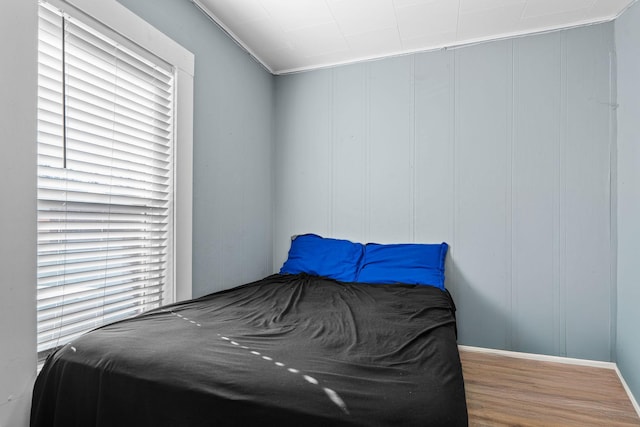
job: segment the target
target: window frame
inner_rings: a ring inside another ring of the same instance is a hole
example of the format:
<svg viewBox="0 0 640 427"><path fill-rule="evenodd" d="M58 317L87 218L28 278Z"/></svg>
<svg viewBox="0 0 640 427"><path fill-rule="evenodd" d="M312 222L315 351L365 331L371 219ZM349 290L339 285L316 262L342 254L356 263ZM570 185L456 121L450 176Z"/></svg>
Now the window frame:
<svg viewBox="0 0 640 427"><path fill-rule="evenodd" d="M114 39L123 38L156 56L173 67L175 83L174 98L174 178L173 247L173 257L169 270L171 274L171 285L164 295L163 305L192 298L192 216L193 162L193 91L194 55L132 12L114 0L102 0L98 3L93 0L46 0L46 2L72 16L82 16L81 20L88 18L97 29Z"/></svg>

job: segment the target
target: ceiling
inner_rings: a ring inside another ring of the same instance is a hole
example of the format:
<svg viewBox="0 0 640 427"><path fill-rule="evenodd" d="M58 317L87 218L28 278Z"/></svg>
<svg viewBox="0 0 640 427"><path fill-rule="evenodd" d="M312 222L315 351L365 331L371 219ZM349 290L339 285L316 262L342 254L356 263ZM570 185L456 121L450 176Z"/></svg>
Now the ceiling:
<svg viewBox="0 0 640 427"><path fill-rule="evenodd" d="M613 20L637 0L191 0L199 7L273 74L281 74L415 52L446 48L501 38L537 33Z"/></svg>

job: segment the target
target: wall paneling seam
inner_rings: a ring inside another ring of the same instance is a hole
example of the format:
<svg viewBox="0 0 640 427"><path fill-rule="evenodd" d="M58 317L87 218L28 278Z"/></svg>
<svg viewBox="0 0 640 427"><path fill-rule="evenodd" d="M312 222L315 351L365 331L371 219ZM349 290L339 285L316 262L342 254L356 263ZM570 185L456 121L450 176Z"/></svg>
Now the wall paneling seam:
<svg viewBox="0 0 640 427"><path fill-rule="evenodd" d="M515 236L514 229L514 188L513 184L514 178L514 170L513 166L514 160L514 122L517 118L514 110L515 80L516 80L514 63L515 53L514 55L515 44L514 40L509 40L507 46L507 74L509 81L507 87L507 105L506 154L505 152L507 170L505 174L507 182L505 183L506 227L506 243L507 248L506 253L507 259L505 260L506 272L506 282L505 286L506 294L506 299L509 303L509 318L514 320L514 314L518 304L514 307L514 298L517 297L517 292L514 288L514 281L515 269L513 261L514 259L514 240ZM517 332L517 321L515 322L506 322L506 348L513 349L514 336Z"/></svg>
<svg viewBox="0 0 640 427"><path fill-rule="evenodd" d="M559 262L558 311L559 324L557 329L559 336L558 342L559 344L558 354L562 356L567 356L566 333L567 322L566 313L566 301L567 295L566 282L567 278L566 265L567 256L566 251L567 244L566 213L567 180L566 173L566 146L568 135L568 114L567 110L568 96L567 57L567 38L566 33L561 33L561 50L560 52L561 72L560 128L558 173L559 179L559 210L558 214L559 220Z"/></svg>
<svg viewBox="0 0 640 427"><path fill-rule="evenodd" d="M328 71L329 75L329 81L328 100L327 98L328 108L327 121L329 140L327 146L328 151L327 155L329 160L328 172L329 188L330 193L329 198L329 206L327 222L327 227L329 231L329 235L334 235L335 229L334 225L335 221L335 197L336 193L335 184L335 170L334 166L336 160L334 156L335 155L336 133L334 117L335 105L334 107L335 73L335 69L331 69Z"/></svg>
<svg viewBox="0 0 640 427"><path fill-rule="evenodd" d="M411 146L409 164L412 175L411 178L410 204L409 215L410 232L409 234L412 242L416 242L416 216L417 212L416 207L417 188L416 145L416 84L415 79L416 55L411 55L410 78L410 111L409 118Z"/></svg>
<svg viewBox="0 0 640 427"><path fill-rule="evenodd" d="M617 203L617 155L617 83L616 79L617 73L617 60L615 50L609 52L609 166L609 242L610 246L609 250L610 256L610 316L611 320L610 331L610 360L615 361L617 348L617 304L618 300L617 289Z"/></svg>
<svg viewBox="0 0 640 427"><path fill-rule="evenodd" d="M365 128L364 140L365 164L364 170L365 176L364 181L365 191L363 199L365 207L364 210L364 225L365 231L363 240L367 242L370 240L371 232L371 194L372 190L371 185L371 105L371 92L372 67L371 63L366 63L364 72L365 74L364 78L365 86L364 90L365 102L365 118L364 122Z"/></svg>
<svg viewBox="0 0 640 427"><path fill-rule="evenodd" d="M451 53L453 65L449 75L452 75L453 85L452 97L453 103L452 109L453 111L453 133L452 137L453 145L453 190L453 240L452 244L455 252L459 242L459 201L458 192L460 187L459 176L459 140L458 142L459 134L460 112L458 107L460 102L460 93L459 89L460 85L460 74L459 67L460 62L459 58L460 50L455 50ZM453 283L461 283L459 275L461 276L459 268L456 264L456 268L454 268Z"/></svg>
<svg viewBox="0 0 640 427"><path fill-rule="evenodd" d="M555 154L555 166L553 170L552 221L552 280L553 300L552 323L554 336L553 340L554 350L554 354L561 354L560 321L560 310L561 264L560 260L561 248L560 239L561 217L560 213L561 207L561 169L563 130L562 122L563 112L563 97L562 92L564 87L562 83L564 70L562 58L562 48L559 48L556 60L558 61L560 73L558 76L558 82L561 92L556 114L559 119L557 131L557 142Z"/></svg>

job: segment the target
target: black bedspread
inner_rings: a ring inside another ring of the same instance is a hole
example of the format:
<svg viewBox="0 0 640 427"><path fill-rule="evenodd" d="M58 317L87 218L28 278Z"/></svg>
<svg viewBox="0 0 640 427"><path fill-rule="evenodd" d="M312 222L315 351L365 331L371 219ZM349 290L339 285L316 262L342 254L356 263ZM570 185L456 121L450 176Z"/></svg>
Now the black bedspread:
<svg viewBox="0 0 640 427"><path fill-rule="evenodd" d="M50 356L36 382L33 395L31 427L58 426L388 426L467 426L467 413L463 381L456 341L454 309L449 294L429 286L347 284L304 275L275 275L250 284L156 310L128 320L105 326L82 336Z"/></svg>

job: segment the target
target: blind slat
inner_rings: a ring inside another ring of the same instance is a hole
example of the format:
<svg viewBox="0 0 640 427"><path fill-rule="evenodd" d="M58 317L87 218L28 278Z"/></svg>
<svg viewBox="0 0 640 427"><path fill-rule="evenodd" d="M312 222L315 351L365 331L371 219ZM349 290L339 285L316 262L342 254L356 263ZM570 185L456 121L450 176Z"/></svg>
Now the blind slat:
<svg viewBox="0 0 640 427"><path fill-rule="evenodd" d="M130 281L123 283L113 284L106 286L82 290L78 290L74 293L56 294L52 294L46 298L38 299L38 314L47 317L52 312L60 309L60 304L64 301L67 296L69 300L83 300L98 298L104 295L113 295L119 293L125 293L135 289L136 290L150 291L161 290L162 286L162 282L158 279L154 280L149 280L139 279L141 280Z"/></svg>
<svg viewBox="0 0 640 427"><path fill-rule="evenodd" d="M77 252L67 252L64 254L56 254L40 255L39 269L64 262L68 265L75 265L85 262L101 260L107 262L125 257L133 257L150 256L154 254L151 247L146 251L140 248L119 248L109 249L99 248L101 250ZM155 255L161 255L161 252L156 252Z"/></svg>
<svg viewBox="0 0 640 427"><path fill-rule="evenodd" d="M48 242L38 242L38 256L51 255L63 255L67 253L72 254L79 252L91 252L104 250L104 244L96 245L96 242L87 242L52 241ZM160 238L157 244L147 239L119 239L117 240L111 240L109 246L115 248L129 249L138 248L165 248L161 243L165 240Z"/></svg>
<svg viewBox="0 0 640 427"><path fill-rule="evenodd" d="M168 185L167 182L171 180L171 175L161 170L147 168L147 171L137 171L123 168L118 165L98 165L87 162L75 161L73 170L68 169L64 170L67 173L93 173L104 176L113 176L117 178L121 178L134 180L142 182L149 182ZM45 143L39 142L39 149L46 150L46 153L38 152L39 169L43 167L55 167L56 153L58 153L59 148L63 146L61 142L57 144L53 141L46 141ZM38 171L44 176L51 176L51 174L45 171ZM53 134L47 134L47 138L53 139L57 136Z"/></svg>
<svg viewBox="0 0 640 427"><path fill-rule="evenodd" d="M86 271L74 272L68 273L62 270L59 275L52 275L39 277L39 287L58 286L63 286L68 283L74 284L89 281L101 280L105 281L114 277L119 277L125 274L134 273L145 273L151 276L156 274L160 274L165 266L165 262L149 262L145 264L132 263L134 264L117 267L98 269L90 269Z"/></svg>
<svg viewBox="0 0 640 427"><path fill-rule="evenodd" d="M60 287L46 287L39 290L39 294L38 302L56 298L62 293L72 296L77 293L81 293L100 288L100 289L129 284L133 282L139 282L150 283L154 286L156 282L162 282L166 276L158 275L150 279L143 271L138 273L130 273L112 277L107 280L93 280L65 285L64 290Z"/></svg>
<svg viewBox="0 0 640 427"><path fill-rule="evenodd" d="M135 297L139 300L143 300L148 296L161 293L161 285L147 286L143 288L135 288L108 293L109 288L101 289L97 289L96 292L82 295L75 295L74 298L69 298L70 301L65 301L61 298L57 304L64 304L64 312L69 316L95 317L95 313L100 311L106 306L127 301L132 302ZM49 329L58 322L59 313L62 309L62 305L54 305L49 308L38 308L38 320L42 327L43 331Z"/></svg>
<svg viewBox="0 0 640 427"><path fill-rule="evenodd" d="M150 254L139 254L135 256L131 255L126 257L116 257L112 256L108 258L92 259L73 258L64 260L65 269L63 274L66 276L71 273L80 272L85 273L89 271L105 271L121 268L125 271L130 270L134 265L147 266L147 260L152 257ZM39 278L54 277L59 277L61 273L60 268L61 262L38 265L37 272Z"/></svg>

